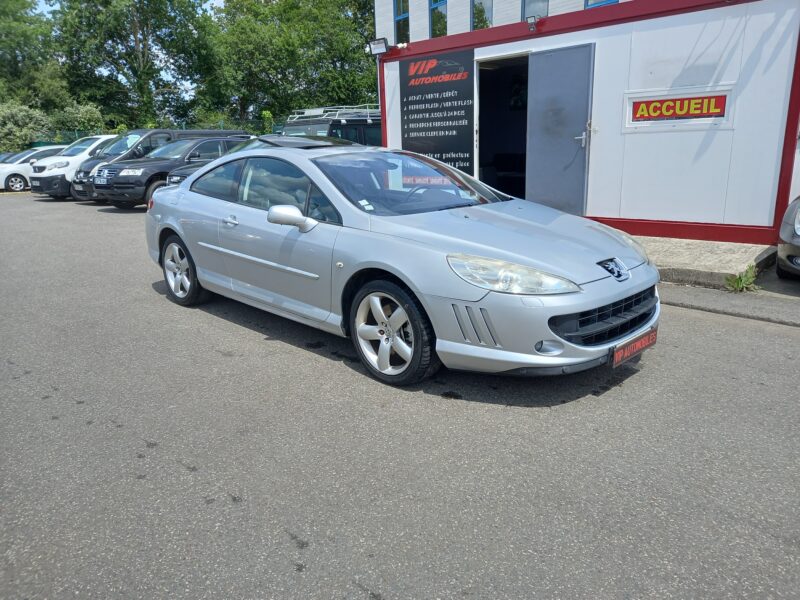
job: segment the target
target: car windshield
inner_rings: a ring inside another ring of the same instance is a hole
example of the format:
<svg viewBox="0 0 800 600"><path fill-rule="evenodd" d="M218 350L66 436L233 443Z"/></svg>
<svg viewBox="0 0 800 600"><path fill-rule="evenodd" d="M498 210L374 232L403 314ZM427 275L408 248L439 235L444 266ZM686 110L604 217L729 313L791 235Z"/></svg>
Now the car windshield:
<svg viewBox="0 0 800 600"><path fill-rule="evenodd" d="M198 140L194 139L176 141L166 144L150 152L147 156L149 158L153 158L176 159L181 157L189 147L197 144Z"/></svg>
<svg viewBox="0 0 800 600"><path fill-rule="evenodd" d="M86 137L78 140L63 150L57 155L62 156L68 156L70 157L79 155L89 149L98 139L97 137Z"/></svg>
<svg viewBox="0 0 800 600"><path fill-rule="evenodd" d="M103 156L118 156L126 152L136 144L142 137L142 135L138 133L130 133L119 137L109 144L103 152Z"/></svg>
<svg viewBox="0 0 800 600"><path fill-rule="evenodd" d="M509 200L509 196L492 189L462 172L428 157L407 152L370 151L366 152L339 154L318 158L313 161L347 198L360 209L373 215L390 216L429 212Z"/></svg>
<svg viewBox="0 0 800 600"><path fill-rule="evenodd" d="M34 153L36 149L29 149L13 154L6 158L4 162L9 163L16 163L30 155Z"/></svg>

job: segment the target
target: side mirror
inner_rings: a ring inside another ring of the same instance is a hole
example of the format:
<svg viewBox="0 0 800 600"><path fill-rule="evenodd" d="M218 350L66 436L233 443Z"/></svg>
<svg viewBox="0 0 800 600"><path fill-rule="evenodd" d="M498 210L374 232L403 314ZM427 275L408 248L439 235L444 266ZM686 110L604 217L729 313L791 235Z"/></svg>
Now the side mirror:
<svg viewBox="0 0 800 600"><path fill-rule="evenodd" d="M277 205L269 208L267 218L268 222L276 224L295 226L302 232L305 233L313 229L319 222L309 217L305 217L297 207L292 205Z"/></svg>
<svg viewBox="0 0 800 600"><path fill-rule="evenodd" d="M29 160L29 164L33 165L33 164L37 162L37 159L34 158Z"/></svg>
<svg viewBox="0 0 800 600"><path fill-rule="evenodd" d="M134 149L132 155L133 153L134 158L140 158L144 156L144 149L140 146L136 146Z"/></svg>
<svg viewBox="0 0 800 600"><path fill-rule="evenodd" d="M199 151L195 150L188 154L187 159L190 163L192 161L199 160L200 159L200 155Z"/></svg>

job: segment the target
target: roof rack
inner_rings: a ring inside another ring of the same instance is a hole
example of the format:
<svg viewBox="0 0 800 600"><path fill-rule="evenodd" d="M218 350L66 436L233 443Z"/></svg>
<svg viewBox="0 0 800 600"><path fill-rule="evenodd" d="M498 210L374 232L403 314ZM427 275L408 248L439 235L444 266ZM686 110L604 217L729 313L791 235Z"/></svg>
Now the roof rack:
<svg viewBox="0 0 800 600"><path fill-rule="evenodd" d="M380 118L380 109L378 104L360 104L362 105L342 106L333 106L314 108L295 110L292 114L287 117L287 122L300 122L308 120L325 119L364 118Z"/></svg>

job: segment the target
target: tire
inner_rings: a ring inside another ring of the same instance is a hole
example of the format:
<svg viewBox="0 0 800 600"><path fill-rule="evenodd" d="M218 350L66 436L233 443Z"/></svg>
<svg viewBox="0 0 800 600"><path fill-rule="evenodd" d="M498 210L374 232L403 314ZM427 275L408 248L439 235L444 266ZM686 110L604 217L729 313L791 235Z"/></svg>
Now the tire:
<svg viewBox="0 0 800 600"><path fill-rule="evenodd" d="M433 375L442 366L435 351L435 336L432 325L419 302L409 290L390 281L377 280L366 283L358 292L351 305L349 318L350 336L357 353L370 375L381 382L396 386L405 386L419 382Z"/></svg>
<svg viewBox="0 0 800 600"><path fill-rule="evenodd" d="M108 202L117 209L126 210L130 210L136 207L138 203L131 201L122 201L112 200Z"/></svg>
<svg viewBox="0 0 800 600"><path fill-rule="evenodd" d="M8 176L5 181L5 190L15 192L19 192L24 191L24 189L28 187L28 183L24 176L19 174L14 173Z"/></svg>
<svg viewBox="0 0 800 600"><path fill-rule="evenodd" d="M157 189L166 185L166 181L158 180L153 182L147 187L144 198L145 205L148 206L153 194Z"/></svg>
<svg viewBox="0 0 800 600"><path fill-rule="evenodd" d="M167 288L167 295L170 300L182 306L191 306L207 301L210 297L210 293L202 287L197 278L195 264L184 242L177 235L171 235L164 242L161 249L161 259L162 271ZM188 281L188 289L185 288Z"/></svg>
<svg viewBox="0 0 800 600"><path fill-rule="evenodd" d="M785 279L794 280L800 279L800 275L786 270L782 268L779 262L776 262L776 272L777 276L781 279Z"/></svg>

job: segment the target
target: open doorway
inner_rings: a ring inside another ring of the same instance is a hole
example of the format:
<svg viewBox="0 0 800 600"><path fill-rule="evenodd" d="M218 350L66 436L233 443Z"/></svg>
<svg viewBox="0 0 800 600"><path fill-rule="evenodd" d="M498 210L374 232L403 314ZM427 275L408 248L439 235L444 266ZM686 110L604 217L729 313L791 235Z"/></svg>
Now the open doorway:
<svg viewBox="0 0 800 600"><path fill-rule="evenodd" d="M499 190L517 197L525 197L525 186L528 99L528 55L479 63L479 178Z"/></svg>

